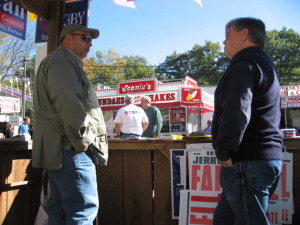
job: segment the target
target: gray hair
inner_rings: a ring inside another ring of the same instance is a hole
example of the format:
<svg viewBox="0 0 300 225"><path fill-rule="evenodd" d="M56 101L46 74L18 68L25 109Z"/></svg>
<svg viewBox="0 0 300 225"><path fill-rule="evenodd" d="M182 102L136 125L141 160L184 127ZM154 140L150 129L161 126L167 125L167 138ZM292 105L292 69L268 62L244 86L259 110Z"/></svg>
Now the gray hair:
<svg viewBox="0 0 300 225"><path fill-rule="evenodd" d="M134 99L132 95L126 95L125 98L125 104L133 104L134 103Z"/></svg>
<svg viewBox="0 0 300 225"><path fill-rule="evenodd" d="M148 96L143 96L142 95L141 100L143 100L148 103L151 103L151 98Z"/></svg>
<svg viewBox="0 0 300 225"><path fill-rule="evenodd" d="M238 31L240 31L245 28L248 29L249 33L249 38L251 42L263 48L266 40L266 36L265 25L260 19L250 18L251 17L248 17L244 18L240 18L234 19L228 22L225 29L226 33L231 27L235 30Z"/></svg>

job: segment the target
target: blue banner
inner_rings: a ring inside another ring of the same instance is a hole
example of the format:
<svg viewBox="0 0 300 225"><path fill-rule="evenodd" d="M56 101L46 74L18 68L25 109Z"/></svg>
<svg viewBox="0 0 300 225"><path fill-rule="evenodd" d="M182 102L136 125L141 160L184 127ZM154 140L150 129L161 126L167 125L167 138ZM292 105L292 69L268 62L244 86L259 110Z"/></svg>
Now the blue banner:
<svg viewBox="0 0 300 225"><path fill-rule="evenodd" d="M0 0L0 31L21 39L25 41L26 35L27 15L27 10L7 0Z"/></svg>
<svg viewBox="0 0 300 225"><path fill-rule="evenodd" d="M66 26L72 24L81 24L85 26L87 26L88 22L88 16L89 0L78 0L80 1L75 1L66 3L64 19L64 26ZM38 17L37 20L36 32L35 43L40 43L47 42L48 38L48 23L47 21L43 19Z"/></svg>

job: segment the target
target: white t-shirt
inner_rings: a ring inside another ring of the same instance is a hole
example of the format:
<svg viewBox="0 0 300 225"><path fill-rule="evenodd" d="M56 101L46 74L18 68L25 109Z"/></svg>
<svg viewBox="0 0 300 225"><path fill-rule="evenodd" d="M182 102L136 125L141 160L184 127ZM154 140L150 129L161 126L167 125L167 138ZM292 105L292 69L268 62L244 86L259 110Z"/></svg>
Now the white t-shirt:
<svg viewBox="0 0 300 225"><path fill-rule="evenodd" d="M142 123L148 123L148 118L146 114L142 108L137 106L133 104L129 104L129 105L119 109L117 113L116 117L114 121L121 124L121 128L120 129L122 133L133 134L141 135L143 132L143 128Z"/></svg>

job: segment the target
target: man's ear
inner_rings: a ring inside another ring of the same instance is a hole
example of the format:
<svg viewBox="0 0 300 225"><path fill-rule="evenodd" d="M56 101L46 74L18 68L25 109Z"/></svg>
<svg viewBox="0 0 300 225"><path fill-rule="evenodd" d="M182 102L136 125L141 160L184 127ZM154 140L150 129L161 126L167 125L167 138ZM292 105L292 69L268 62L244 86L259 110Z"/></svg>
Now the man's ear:
<svg viewBox="0 0 300 225"><path fill-rule="evenodd" d="M249 34L249 30L247 28L243 28L245 29L242 29L241 33L242 31L242 39L245 40L247 39Z"/></svg>

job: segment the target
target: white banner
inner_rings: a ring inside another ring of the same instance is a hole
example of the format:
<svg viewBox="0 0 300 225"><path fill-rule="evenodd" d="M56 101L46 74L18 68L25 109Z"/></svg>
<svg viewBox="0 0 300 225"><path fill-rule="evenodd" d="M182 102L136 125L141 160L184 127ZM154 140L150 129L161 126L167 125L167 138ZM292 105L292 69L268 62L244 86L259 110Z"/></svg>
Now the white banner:
<svg viewBox="0 0 300 225"><path fill-rule="evenodd" d="M6 97L0 96L0 112L3 113L11 113L20 112L20 99L18 98Z"/></svg>

